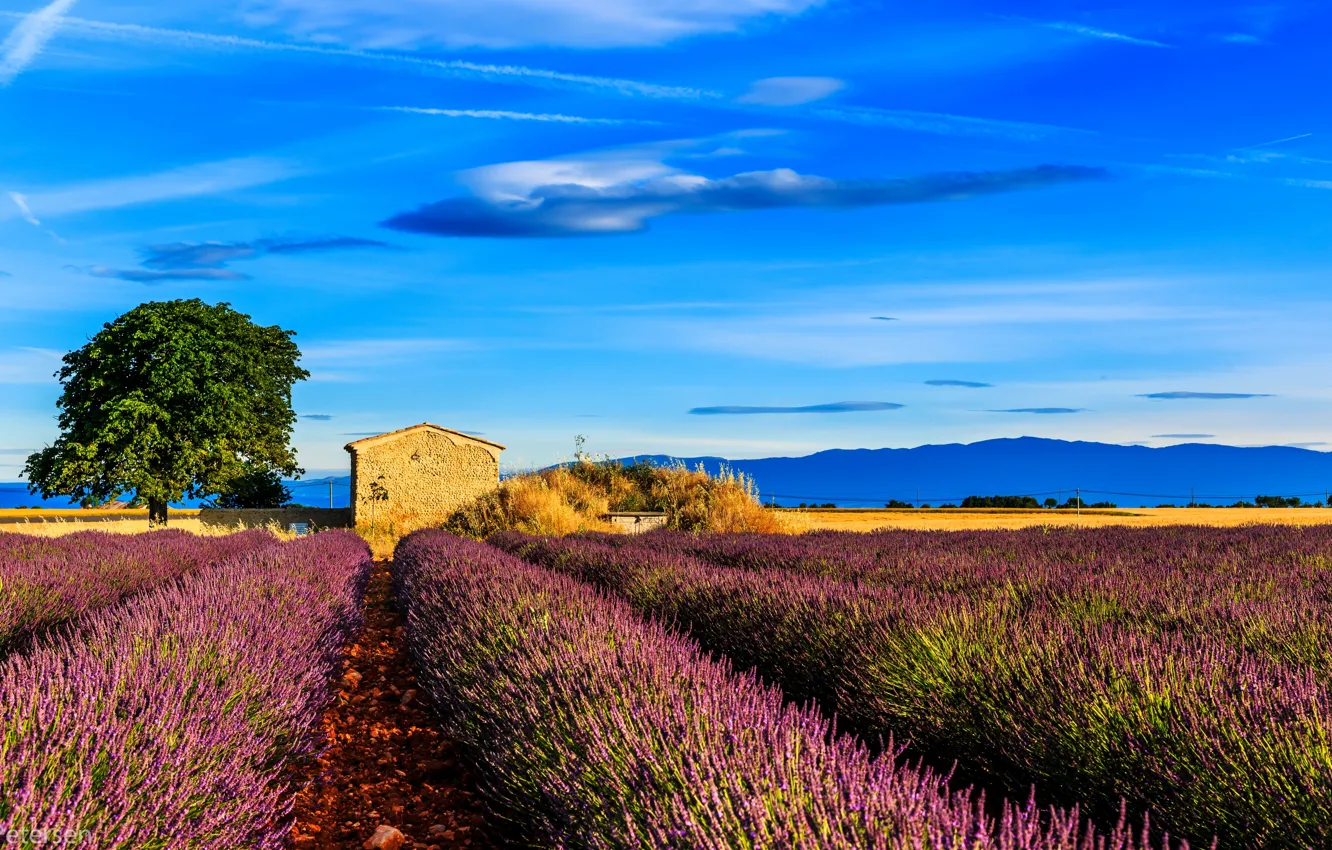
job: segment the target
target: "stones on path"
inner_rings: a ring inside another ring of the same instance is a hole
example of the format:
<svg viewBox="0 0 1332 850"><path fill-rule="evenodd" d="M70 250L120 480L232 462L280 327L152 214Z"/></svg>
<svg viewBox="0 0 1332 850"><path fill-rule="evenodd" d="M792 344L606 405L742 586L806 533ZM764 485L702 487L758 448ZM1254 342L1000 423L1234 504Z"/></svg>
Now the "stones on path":
<svg viewBox="0 0 1332 850"><path fill-rule="evenodd" d="M387 825L380 825L375 831L371 838L365 841L362 846L367 850L400 850L406 841L404 834L394 827Z"/></svg>
<svg viewBox="0 0 1332 850"><path fill-rule="evenodd" d="M377 850L485 850L489 847L480 806L473 796L474 782L457 756L453 742L443 736L425 698L419 693L405 648L400 617L393 608L388 568L380 563L373 574L365 608L366 626L347 650L334 704L324 714L323 729L330 747L313 766L296 801L290 847L296 850L363 850L386 828L401 836L402 844L372 845Z"/></svg>

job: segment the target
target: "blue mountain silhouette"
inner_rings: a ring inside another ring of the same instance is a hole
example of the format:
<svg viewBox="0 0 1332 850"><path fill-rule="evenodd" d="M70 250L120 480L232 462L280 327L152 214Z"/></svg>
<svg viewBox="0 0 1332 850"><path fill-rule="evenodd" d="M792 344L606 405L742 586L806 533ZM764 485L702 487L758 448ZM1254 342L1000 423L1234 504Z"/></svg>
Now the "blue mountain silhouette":
<svg viewBox="0 0 1332 850"><path fill-rule="evenodd" d="M890 499L917 500L934 505L957 502L969 495L1033 495L1067 499L1080 487L1086 502L1110 501L1125 506L1189 503L1191 491L1200 503L1227 504L1261 495L1301 496L1307 501L1323 501L1326 488L1332 488L1332 454L1291 447L1239 447L1196 443L1157 448L1026 437L900 449L828 450L804 457L731 460L715 457L681 458L659 455L641 457L656 463L680 462L716 473L723 465L752 477L765 500L785 505L832 502L842 506L880 506Z"/></svg>

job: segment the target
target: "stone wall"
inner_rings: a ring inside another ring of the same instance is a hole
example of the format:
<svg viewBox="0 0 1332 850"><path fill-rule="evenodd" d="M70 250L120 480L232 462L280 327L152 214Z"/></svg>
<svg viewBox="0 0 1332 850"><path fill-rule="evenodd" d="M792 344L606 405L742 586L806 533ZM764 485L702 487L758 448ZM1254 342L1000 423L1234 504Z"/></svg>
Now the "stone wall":
<svg viewBox="0 0 1332 850"><path fill-rule="evenodd" d="M619 512L607 514L604 518L610 522L615 529L623 533L634 534L641 534L652 530L666 527L668 520L667 514L652 512Z"/></svg>
<svg viewBox="0 0 1332 850"><path fill-rule="evenodd" d="M199 511L199 519L204 528L222 528L235 529L265 527L275 525L285 530L292 524L306 524L315 529L351 527L352 515L351 509L299 508L267 509L228 509L204 508Z"/></svg>
<svg viewBox="0 0 1332 850"><path fill-rule="evenodd" d="M356 524L442 518L478 496L496 489L499 481L498 453L485 445L429 428L408 431L368 445L357 445L352 458L352 506ZM373 497L378 488L387 498L381 502Z"/></svg>

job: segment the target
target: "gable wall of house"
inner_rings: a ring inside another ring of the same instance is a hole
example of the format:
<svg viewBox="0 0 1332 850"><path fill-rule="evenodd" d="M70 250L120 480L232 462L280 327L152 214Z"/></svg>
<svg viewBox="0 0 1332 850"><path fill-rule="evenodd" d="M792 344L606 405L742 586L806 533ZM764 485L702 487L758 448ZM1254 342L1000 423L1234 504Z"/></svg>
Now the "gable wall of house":
<svg viewBox="0 0 1332 850"><path fill-rule="evenodd" d="M433 429L419 429L370 445L355 447L352 456L352 505L356 525L391 520L442 518L467 502L496 488L499 481L498 450Z"/></svg>

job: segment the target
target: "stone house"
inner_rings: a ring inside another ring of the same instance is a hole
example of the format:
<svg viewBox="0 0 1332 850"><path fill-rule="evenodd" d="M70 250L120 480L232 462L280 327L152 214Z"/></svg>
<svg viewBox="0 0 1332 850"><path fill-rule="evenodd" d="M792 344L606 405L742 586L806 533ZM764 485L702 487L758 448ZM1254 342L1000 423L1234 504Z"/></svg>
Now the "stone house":
<svg viewBox="0 0 1332 850"><path fill-rule="evenodd" d="M351 505L354 524L369 524L375 521L442 518L473 498L497 488L499 481L499 457L505 446L428 423L356 441L344 446L351 456Z"/></svg>

